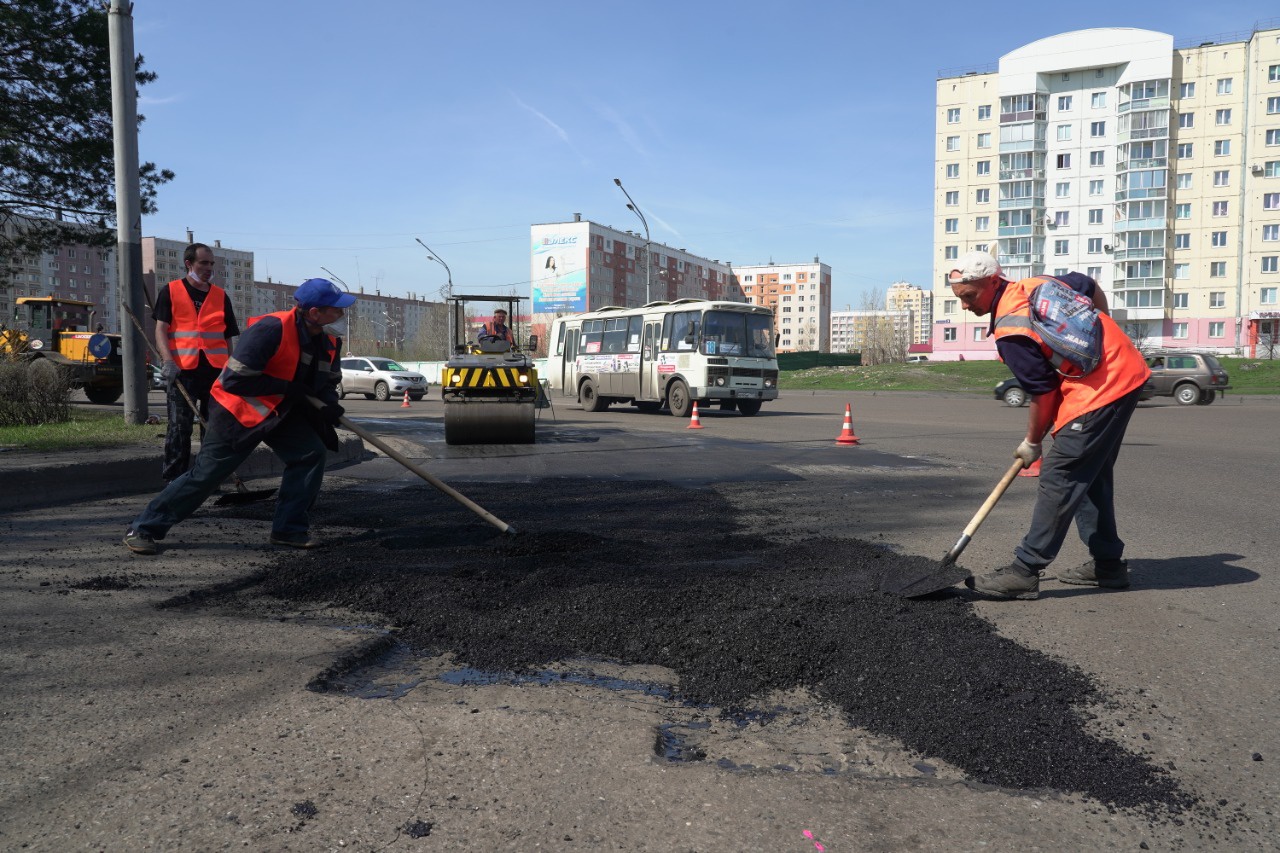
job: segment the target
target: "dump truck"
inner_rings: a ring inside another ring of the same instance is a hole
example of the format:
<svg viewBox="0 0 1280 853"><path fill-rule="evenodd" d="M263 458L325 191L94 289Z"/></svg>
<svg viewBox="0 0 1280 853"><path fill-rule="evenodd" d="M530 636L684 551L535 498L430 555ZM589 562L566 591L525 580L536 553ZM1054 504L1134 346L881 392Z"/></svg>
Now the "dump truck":
<svg viewBox="0 0 1280 853"><path fill-rule="evenodd" d="M91 331L94 303L52 297L21 297L16 300L14 315L8 322L0 322L0 357L27 363L32 371L57 369L72 387L82 389L91 403L105 404L115 402L123 392L123 366L120 335Z"/></svg>
<svg viewBox="0 0 1280 853"><path fill-rule="evenodd" d="M446 443L450 445L485 444L527 444L535 441L535 413L539 384L531 353L537 348L537 336L529 336L525 352L519 348L518 308L522 298L513 296L507 297L457 295L448 298L453 334L453 350L443 370L441 380ZM466 307L469 302L499 303L506 306L515 342L475 339L468 327Z"/></svg>

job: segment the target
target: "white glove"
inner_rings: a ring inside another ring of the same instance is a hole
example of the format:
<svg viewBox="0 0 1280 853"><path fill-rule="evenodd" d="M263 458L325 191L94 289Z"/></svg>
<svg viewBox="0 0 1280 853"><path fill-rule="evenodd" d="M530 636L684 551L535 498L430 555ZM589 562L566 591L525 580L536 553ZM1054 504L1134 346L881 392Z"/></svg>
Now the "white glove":
<svg viewBox="0 0 1280 853"><path fill-rule="evenodd" d="M1042 453L1041 444L1036 443L1032 443L1024 439L1017 448L1014 455L1023 461L1025 467L1030 467L1036 460L1040 459Z"/></svg>

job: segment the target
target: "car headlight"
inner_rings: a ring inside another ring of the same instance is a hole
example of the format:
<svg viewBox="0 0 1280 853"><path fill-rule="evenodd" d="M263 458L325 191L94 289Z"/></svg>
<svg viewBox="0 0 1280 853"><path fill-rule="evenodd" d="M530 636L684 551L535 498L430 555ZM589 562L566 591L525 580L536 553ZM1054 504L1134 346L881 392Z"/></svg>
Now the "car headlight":
<svg viewBox="0 0 1280 853"><path fill-rule="evenodd" d="M451 377L451 384L457 385L461 383L462 379L461 375L456 374Z"/></svg>
<svg viewBox="0 0 1280 853"><path fill-rule="evenodd" d="M771 388L774 384L774 380L770 379L765 379L763 384L765 388Z"/></svg>
<svg viewBox="0 0 1280 853"><path fill-rule="evenodd" d="M519 374L518 379L521 384L527 384L529 380L528 374Z"/></svg>
<svg viewBox="0 0 1280 853"><path fill-rule="evenodd" d="M724 386L727 381L725 377L721 376L716 378L716 386Z"/></svg>

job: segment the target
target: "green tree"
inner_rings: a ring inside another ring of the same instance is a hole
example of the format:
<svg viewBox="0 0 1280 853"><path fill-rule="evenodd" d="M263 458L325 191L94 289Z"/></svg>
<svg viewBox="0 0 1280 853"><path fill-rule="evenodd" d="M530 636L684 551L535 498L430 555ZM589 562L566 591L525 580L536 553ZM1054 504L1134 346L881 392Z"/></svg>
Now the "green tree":
<svg viewBox="0 0 1280 853"><path fill-rule="evenodd" d="M107 246L114 245L115 196L110 61L107 4L90 0L0 0L0 284L8 283L9 263L68 242ZM154 213L157 187L173 178L173 173L148 162L140 166L140 194L143 213ZM142 70L143 57L134 60L138 85L154 81L155 73Z"/></svg>

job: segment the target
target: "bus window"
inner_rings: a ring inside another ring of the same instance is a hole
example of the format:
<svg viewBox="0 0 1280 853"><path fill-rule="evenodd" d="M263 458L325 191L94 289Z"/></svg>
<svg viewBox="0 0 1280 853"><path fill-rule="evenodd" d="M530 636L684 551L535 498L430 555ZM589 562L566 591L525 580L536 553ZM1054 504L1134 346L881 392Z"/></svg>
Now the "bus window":
<svg viewBox="0 0 1280 853"><path fill-rule="evenodd" d="M697 347L697 340L698 313L690 311L673 313L666 318L670 325L664 324L664 331L669 332L669 337L665 337L663 351L692 351Z"/></svg>
<svg viewBox="0 0 1280 853"><path fill-rule="evenodd" d="M599 354L601 350L605 321L598 319L584 321L582 325L582 336L580 348L583 353L590 354Z"/></svg>
<svg viewBox="0 0 1280 853"><path fill-rule="evenodd" d="M626 351L630 353L636 353L640 352L641 346L641 332L643 325L643 316L637 315L630 318L627 334L627 344Z"/></svg>
<svg viewBox="0 0 1280 853"><path fill-rule="evenodd" d="M747 314L747 327L750 337L750 348L747 354L754 357L769 358L774 357L774 337L771 316L762 314Z"/></svg>
<svg viewBox="0 0 1280 853"><path fill-rule="evenodd" d="M708 311L704 317L704 352L709 355L746 355L746 315L740 312L716 311Z"/></svg>
<svg viewBox="0 0 1280 853"><path fill-rule="evenodd" d="M561 323L558 327L556 344L555 345L555 356L562 356L564 352L565 335L567 324Z"/></svg>
<svg viewBox="0 0 1280 853"><path fill-rule="evenodd" d="M628 318L611 318L604 321L604 328L602 352L609 353L621 353L626 351L627 347Z"/></svg>

